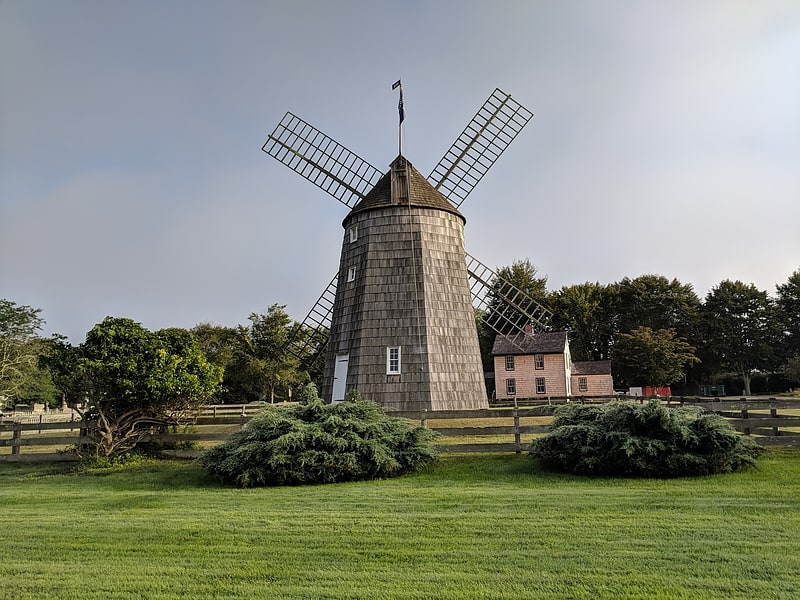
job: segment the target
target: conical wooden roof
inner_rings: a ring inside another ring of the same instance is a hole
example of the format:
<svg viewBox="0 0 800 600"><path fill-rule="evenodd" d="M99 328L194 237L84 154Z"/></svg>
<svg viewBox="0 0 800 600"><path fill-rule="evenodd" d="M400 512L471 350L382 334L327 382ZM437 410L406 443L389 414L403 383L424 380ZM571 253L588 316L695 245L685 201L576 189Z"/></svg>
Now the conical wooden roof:
<svg viewBox="0 0 800 600"><path fill-rule="evenodd" d="M457 215L466 223L464 216L438 191L429 183L425 177L414 168L412 164L402 156L398 156L390 167L393 167L400 161L404 161L407 166L410 192L409 203L403 202L401 206L406 206L430 208L441 210ZM391 168L365 196L365 197L354 206L343 222L344 225L356 213L399 205L392 202L391 178L392 172Z"/></svg>

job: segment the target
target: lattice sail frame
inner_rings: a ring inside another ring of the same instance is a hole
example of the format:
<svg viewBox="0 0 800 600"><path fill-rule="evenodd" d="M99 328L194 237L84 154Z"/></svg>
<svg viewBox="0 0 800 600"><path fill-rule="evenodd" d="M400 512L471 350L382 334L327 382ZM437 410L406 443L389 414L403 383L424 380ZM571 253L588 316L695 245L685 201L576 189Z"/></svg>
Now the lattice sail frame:
<svg viewBox="0 0 800 600"><path fill-rule="evenodd" d="M527 324L533 325L542 330L549 330L549 322L552 316L551 311L471 255L466 252L467 269L470 280L470 288L474 306L485 312L484 323L497 333L509 337L509 341L522 349L514 340L518 334L525 334ZM503 302L501 311L489 305L489 291ZM520 322L520 315L524 317L524 321Z"/></svg>
<svg viewBox="0 0 800 600"><path fill-rule="evenodd" d="M262 150L325 191L351 209L378 181L383 174L369 163L305 121L291 113L287 112L263 145Z"/></svg>
<svg viewBox="0 0 800 600"><path fill-rule="evenodd" d="M533 118L533 113L514 100L508 95L497 87L426 179L458 208L491 167L529 121Z"/></svg>
<svg viewBox="0 0 800 600"><path fill-rule="evenodd" d="M313 348L317 348L318 352L314 360L308 367L312 367L325 357L324 349L328 342L339 273L336 274L301 323L299 331L310 332L309 335L297 336L289 341L286 349L294 356L299 359L305 358Z"/></svg>

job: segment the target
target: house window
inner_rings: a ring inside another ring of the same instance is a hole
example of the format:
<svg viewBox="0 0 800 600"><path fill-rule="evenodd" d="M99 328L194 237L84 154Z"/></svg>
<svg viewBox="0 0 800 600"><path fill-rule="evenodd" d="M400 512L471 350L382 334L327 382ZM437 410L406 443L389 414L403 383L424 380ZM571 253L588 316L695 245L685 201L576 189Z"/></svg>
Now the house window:
<svg viewBox="0 0 800 600"><path fill-rule="evenodd" d="M347 281L352 283L355 279L356 275L356 267L349 267L348 272Z"/></svg>
<svg viewBox="0 0 800 600"><path fill-rule="evenodd" d="M516 394L516 382L514 378L511 378L506 380L506 394L512 396Z"/></svg>
<svg viewBox="0 0 800 600"><path fill-rule="evenodd" d="M579 377L578 380L578 389L580 392L584 392L588 391L588 385L587 378L585 377Z"/></svg>
<svg viewBox="0 0 800 600"><path fill-rule="evenodd" d="M349 232L349 242L351 243L355 242L358 238L358 230L357 226L353 226L348 230Z"/></svg>
<svg viewBox="0 0 800 600"><path fill-rule="evenodd" d="M535 381L536 385L536 393L538 394L542 394L546 393L545 377L537 377Z"/></svg>
<svg viewBox="0 0 800 600"><path fill-rule="evenodd" d="M534 358L535 369L540 370L544 369L544 355L542 354L536 354L535 353Z"/></svg>
<svg viewBox="0 0 800 600"><path fill-rule="evenodd" d="M401 347L387 347L387 375L397 375L401 373Z"/></svg>
<svg viewBox="0 0 800 600"><path fill-rule="evenodd" d="M509 371L513 371L515 368L514 355L506 355L505 358L505 370Z"/></svg>

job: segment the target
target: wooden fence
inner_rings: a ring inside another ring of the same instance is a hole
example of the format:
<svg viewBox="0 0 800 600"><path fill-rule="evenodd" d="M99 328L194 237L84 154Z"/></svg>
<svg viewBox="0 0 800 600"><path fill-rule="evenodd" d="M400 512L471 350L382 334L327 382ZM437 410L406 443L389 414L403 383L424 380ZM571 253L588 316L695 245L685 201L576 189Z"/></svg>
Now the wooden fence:
<svg viewBox="0 0 800 600"><path fill-rule="evenodd" d="M417 411L391 414L417 422L438 432L437 448L446 453L479 452L522 452L534 437L545 434L549 430L552 406L541 404L537 406L493 408L486 410L448 411ZM0 422L0 461L63 461L76 460L75 454L64 450L81 443L87 434L87 425L76 418L54 421L54 415L42 416L29 415L23 418ZM745 399L708 402L692 402L673 397L669 402L670 406L692 405L725 416L734 428L763 445L800 446L800 400L761 400ZM260 408L256 405L220 405L210 407L192 423L181 427L175 433L152 436L151 440L208 447L221 442L232 432L242 428ZM201 451L194 449L183 452L184 456L197 456Z"/></svg>

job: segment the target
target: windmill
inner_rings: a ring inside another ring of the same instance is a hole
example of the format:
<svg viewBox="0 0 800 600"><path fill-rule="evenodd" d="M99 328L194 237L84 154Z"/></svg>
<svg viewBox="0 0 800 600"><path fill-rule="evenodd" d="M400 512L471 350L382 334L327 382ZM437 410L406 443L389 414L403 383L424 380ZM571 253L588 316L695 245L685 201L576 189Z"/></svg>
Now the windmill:
<svg viewBox="0 0 800 600"><path fill-rule="evenodd" d="M500 334L522 334L530 324L545 329L549 311L465 251L463 233L466 219L457 209L534 114L496 88L426 179L402 154L403 94L400 86L400 152L385 174L291 112L286 113L261 149L335 198L350 210L342 222L344 232L339 269L303 322L315 333L305 343L320 344L329 331L321 396L336 403L353 389L389 410L435 410L486 408L487 401L473 305L486 313L485 323Z"/></svg>

